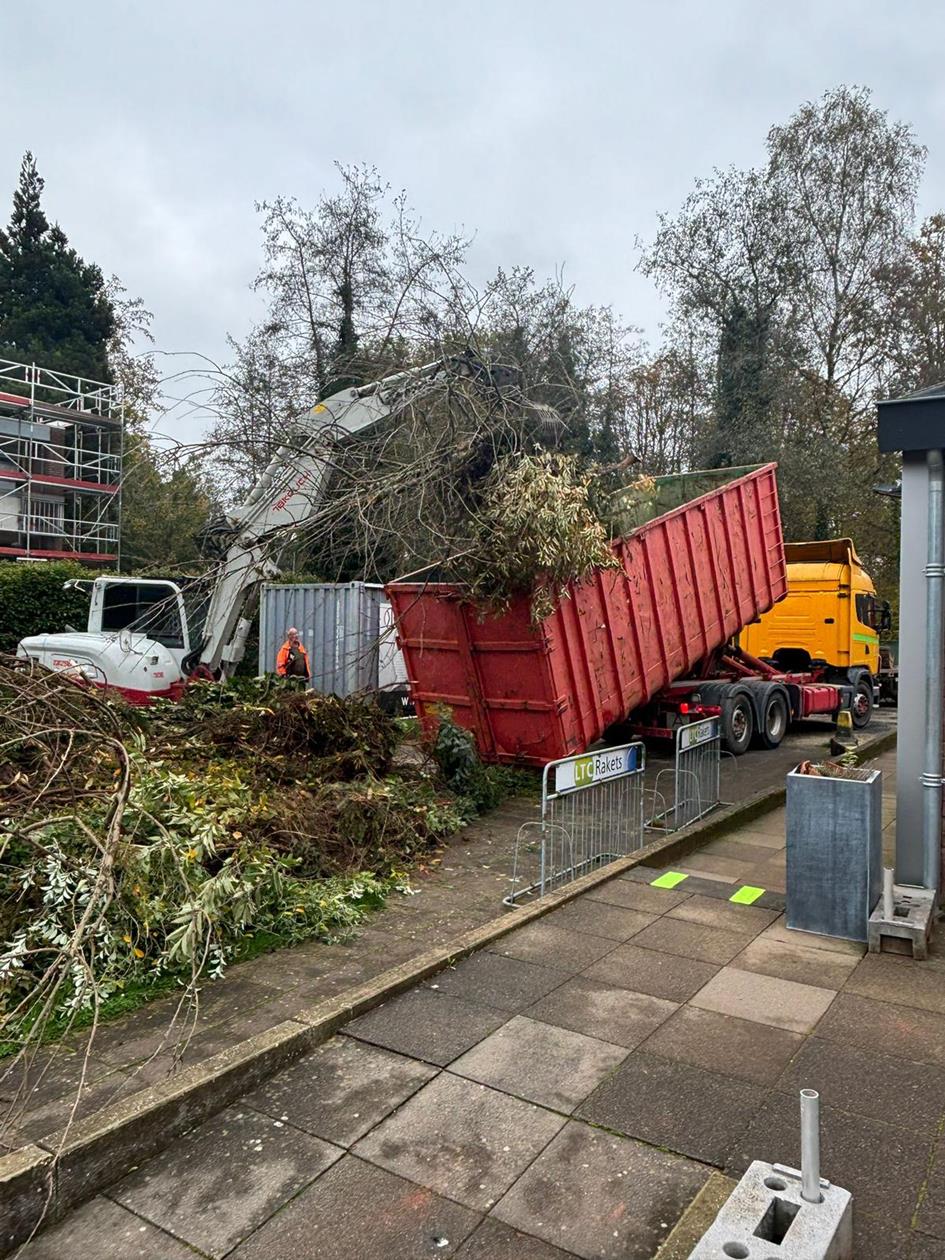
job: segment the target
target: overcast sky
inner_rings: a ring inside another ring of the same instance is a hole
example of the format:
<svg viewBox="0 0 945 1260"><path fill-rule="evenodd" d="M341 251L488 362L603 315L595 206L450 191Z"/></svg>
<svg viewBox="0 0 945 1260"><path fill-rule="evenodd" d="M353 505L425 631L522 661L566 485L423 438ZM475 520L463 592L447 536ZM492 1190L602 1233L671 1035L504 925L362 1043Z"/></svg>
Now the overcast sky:
<svg viewBox="0 0 945 1260"><path fill-rule="evenodd" d="M879 106L912 125L929 152L919 213L945 208L945 7L927 0L768 4L755 0L633 2L508 0L462 4L415 0L295 0L83 1L32 0L5 7L0 146L0 217L5 219L22 152L32 148L46 183L45 204L83 256L115 274L154 311L157 347L224 358L226 333L243 336L259 311L249 287L260 260L256 201L286 193L311 204L333 181L333 161L373 163L433 227L476 232L470 268L479 281L500 265L529 264L542 276L561 266L581 301L610 304L656 339L663 307L650 282L636 273L636 238L651 239L659 210L675 210L696 177L728 164L747 166L761 161L766 131L805 101L842 82L869 85Z"/></svg>

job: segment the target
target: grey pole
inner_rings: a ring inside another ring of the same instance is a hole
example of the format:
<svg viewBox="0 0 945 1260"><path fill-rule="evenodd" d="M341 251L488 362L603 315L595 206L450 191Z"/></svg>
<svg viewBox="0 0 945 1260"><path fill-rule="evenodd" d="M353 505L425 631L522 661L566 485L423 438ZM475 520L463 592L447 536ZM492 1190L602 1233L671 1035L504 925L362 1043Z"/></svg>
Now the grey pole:
<svg viewBox="0 0 945 1260"><path fill-rule="evenodd" d="M941 872L942 782L943 598L943 578L945 574L945 549L943 545L943 455L941 450L930 450L927 454L928 484L928 524L927 561L925 569L927 592L926 617L926 649L925 768L921 778L923 789L923 878L925 887L932 889L937 904Z"/></svg>
<svg viewBox="0 0 945 1260"><path fill-rule="evenodd" d="M801 1133L801 1196L806 1202L817 1203L821 1201L820 1176L819 1093L815 1090L805 1088L800 1091Z"/></svg>

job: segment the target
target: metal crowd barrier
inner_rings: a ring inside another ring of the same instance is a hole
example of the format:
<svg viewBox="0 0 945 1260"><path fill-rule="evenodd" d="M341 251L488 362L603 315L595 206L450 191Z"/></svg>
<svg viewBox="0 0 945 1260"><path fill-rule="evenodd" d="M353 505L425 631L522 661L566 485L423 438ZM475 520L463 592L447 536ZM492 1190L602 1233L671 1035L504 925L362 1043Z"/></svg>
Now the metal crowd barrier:
<svg viewBox="0 0 945 1260"><path fill-rule="evenodd" d="M720 804L721 725L719 717L710 717L679 727L676 731L674 768L661 770L656 778L653 791L653 806L646 826L652 829L674 831L693 823Z"/></svg>
<svg viewBox="0 0 945 1260"><path fill-rule="evenodd" d="M644 797L645 747L637 742L549 763L543 771L541 821L522 825L516 838L511 892L502 902L513 907L529 896L541 896L598 867L640 849L644 843Z"/></svg>

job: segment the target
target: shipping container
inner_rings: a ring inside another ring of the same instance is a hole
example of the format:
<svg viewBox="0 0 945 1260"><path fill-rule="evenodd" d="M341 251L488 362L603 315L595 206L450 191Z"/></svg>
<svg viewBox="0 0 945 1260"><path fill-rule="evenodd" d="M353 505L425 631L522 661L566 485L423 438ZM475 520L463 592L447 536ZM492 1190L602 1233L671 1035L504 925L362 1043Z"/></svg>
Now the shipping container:
<svg viewBox="0 0 945 1260"><path fill-rule="evenodd" d="M773 606L786 592L785 564L774 464L760 467L642 524L613 545L619 566L595 571L583 581L570 584L550 616L533 624L529 598L516 598L501 615L488 614L471 604L461 588L444 584L390 584L386 589L396 618L414 705L427 726L435 720L437 705L450 709L456 721L474 732L484 760L539 765L584 750L604 732L724 647L744 625ZM672 479L677 493L685 478ZM657 492L650 505L663 506ZM647 514L637 503L638 520Z"/></svg>
<svg viewBox="0 0 945 1260"><path fill-rule="evenodd" d="M406 671L393 632L391 610L381 585L359 582L337 584L264 584L260 597L259 673L275 673L277 654L291 625L297 628L309 656L312 689L322 693L343 696L406 685Z"/></svg>

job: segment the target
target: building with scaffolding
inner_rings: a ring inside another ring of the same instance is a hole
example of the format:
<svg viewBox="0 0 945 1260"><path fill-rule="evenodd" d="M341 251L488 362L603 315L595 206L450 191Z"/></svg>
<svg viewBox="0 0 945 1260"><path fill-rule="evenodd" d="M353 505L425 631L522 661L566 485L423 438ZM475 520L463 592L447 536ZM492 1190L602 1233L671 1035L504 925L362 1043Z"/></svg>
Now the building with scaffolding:
<svg viewBox="0 0 945 1260"><path fill-rule="evenodd" d="M119 560L122 463L123 411L120 387L36 366L0 359L0 559L31 560L71 559L94 566L117 566Z"/></svg>

